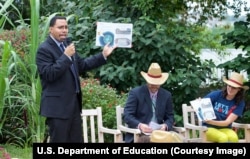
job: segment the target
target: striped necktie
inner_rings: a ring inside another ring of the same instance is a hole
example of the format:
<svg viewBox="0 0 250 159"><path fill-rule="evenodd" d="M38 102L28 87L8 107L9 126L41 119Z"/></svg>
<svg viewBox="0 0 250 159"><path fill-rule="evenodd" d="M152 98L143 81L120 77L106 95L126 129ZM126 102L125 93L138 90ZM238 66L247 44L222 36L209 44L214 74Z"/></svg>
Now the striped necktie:
<svg viewBox="0 0 250 159"><path fill-rule="evenodd" d="M79 93L80 87L79 89L78 79L75 66L74 64L74 60L70 67L73 73L75 82L76 92L77 93ZM60 45L61 52L62 51L64 53L65 48L62 42Z"/></svg>
<svg viewBox="0 0 250 159"><path fill-rule="evenodd" d="M155 116L156 112L155 114L156 108L156 94L155 94L151 96L152 103L152 107L153 115L151 120L155 122L157 122L156 115Z"/></svg>
<svg viewBox="0 0 250 159"><path fill-rule="evenodd" d="M61 52L62 50L63 54L65 49L63 43L61 43L60 46Z"/></svg>

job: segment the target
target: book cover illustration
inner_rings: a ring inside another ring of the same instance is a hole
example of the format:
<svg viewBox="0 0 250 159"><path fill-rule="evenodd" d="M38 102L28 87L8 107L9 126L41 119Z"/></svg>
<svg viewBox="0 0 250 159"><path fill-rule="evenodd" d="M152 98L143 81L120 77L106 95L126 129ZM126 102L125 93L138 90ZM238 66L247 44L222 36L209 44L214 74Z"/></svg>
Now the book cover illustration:
<svg viewBox="0 0 250 159"><path fill-rule="evenodd" d="M133 25L128 23L113 23L101 22L97 22L96 39L96 46L103 46L107 44L108 42L112 46L116 45L117 47L124 48L131 48L132 46L132 31Z"/></svg>
<svg viewBox="0 0 250 159"><path fill-rule="evenodd" d="M204 98L200 99L195 99L197 100L190 101L191 105L195 111L197 116L200 121L215 119L216 118L213 107L212 103L210 99L211 98Z"/></svg>

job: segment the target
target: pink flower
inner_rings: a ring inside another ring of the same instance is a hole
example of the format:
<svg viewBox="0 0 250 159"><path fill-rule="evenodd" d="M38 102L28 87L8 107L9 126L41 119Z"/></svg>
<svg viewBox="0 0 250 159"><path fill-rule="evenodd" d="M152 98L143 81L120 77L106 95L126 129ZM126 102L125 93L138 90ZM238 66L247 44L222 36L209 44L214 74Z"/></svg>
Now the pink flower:
<svg viewBox="0 0 250 159"><path fill-rule="evenodd" d="M5 151L4 148L0 147L0 152L3 154L0 154L0 159L11 159L11 158L10 154ZM2 157L4 158L1 158Z"/></svg>

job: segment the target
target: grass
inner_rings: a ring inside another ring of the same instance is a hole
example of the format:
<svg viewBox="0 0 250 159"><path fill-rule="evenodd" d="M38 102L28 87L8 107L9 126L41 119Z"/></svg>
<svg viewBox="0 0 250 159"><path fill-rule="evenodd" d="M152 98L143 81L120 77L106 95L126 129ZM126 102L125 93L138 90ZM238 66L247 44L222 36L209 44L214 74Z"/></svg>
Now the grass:
<svg viewBox="0 0 250 159"><path fill-rule="evenodd" d="M11 159L17 158L18 159L32 159L32 147L28 148L21 148L13 145L9 145L7 144L5 145L0 145L0 149L1 148L5 149L3 151L7 152L10 155ZM6 158L2 158L1 153L2 153L0 150L0 157L1 159L5 159Z"/></svg>

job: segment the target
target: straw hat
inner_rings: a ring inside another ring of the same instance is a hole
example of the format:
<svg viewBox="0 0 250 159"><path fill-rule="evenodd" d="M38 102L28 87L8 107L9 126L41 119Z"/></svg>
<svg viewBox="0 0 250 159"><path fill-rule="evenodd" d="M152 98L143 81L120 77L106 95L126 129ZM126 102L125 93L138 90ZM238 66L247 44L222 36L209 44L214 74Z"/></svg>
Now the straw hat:
<svg viewBox="0 0 250 159"><path fill-rule="evenodd" d="M243 75L240 74L236 72L232 72L231 75L232 76L228 79L227 80L224 76L223 79L223 81L227 84L233 87L238 88L242 88L246 90L250 89L249 88L248 86L243 86L243 82L244 78Z"/></svg>
<svg viewBox="0 0 250 159"><path fill-rule="evenodd" d="M146 83L157 85L162 85L168 78L169 74L167 73L162 73L161 69L158 63L152 63L149 68L147 73L142 71L141 70L141 74L146 81L148 82Z"/></svg>
<svg viewBox="0 0 250 159"><path fill-rule="evenodd" d="M158 130L154 130L151 135L150 138L150 142L155 143L178 143L183 142L183 138L177 133L173 131L168 131Z"/></svg>

